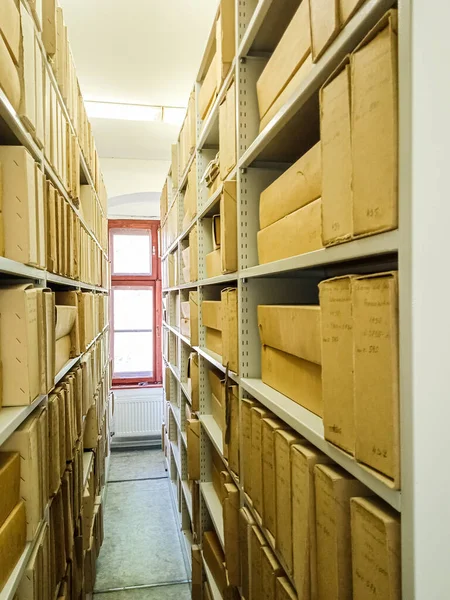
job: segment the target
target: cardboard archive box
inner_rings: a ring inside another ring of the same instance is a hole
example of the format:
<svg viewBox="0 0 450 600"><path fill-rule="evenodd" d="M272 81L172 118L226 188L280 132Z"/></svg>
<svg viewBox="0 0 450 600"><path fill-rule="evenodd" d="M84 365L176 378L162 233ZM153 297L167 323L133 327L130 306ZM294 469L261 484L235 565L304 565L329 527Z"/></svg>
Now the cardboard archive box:
<svg viewBox="0 0 450 600"><path fill-rule="evenodd" d="M322 239L325 246L346 241L352 237L353 231L352 196L352 167L351 124L351 73L348 57L326 82L320 92L320 114L322 165Z"/></svg>
<svg viewBox="0 0 450 600"><path fill-rule="evenodd" d="M192 410L196 413L199 409L199 372L198 355L196 352L192 352L189 356L188 365L188 371L187 375L188 379L188 391L190 391L191 398L192 404Z"/></svg>
<svg viewBox="0 0 450 600"><path fill-rule="evenodd" d="M352 115L353 211L354 232L355 236L366 235L396 228L398 224L398 70L397 25L398 15L396 10L392 10L387 13L353 53L351 57L352 92Z"/></svg>
<svg viewBox="0 0 450 600"><path fill-rule="evenodd" d="M222 255L221 250L222 249L218 248L207 254L205 258L206 274L206 278L219 277L222 273Z"/></svg>
<svg viewBox="0 0 450 600"><path fill-rule="evenodd" d="M195 225L189 234L190 261L190 281L195 283L198 279L198 234L197 225Z"/></svg>
<svg viewBox="0 0 450 600"><path fill-rule="evenodd" d="M257 239L259 263L263 264L322 249L322 242L321 199L319 198L273 223L267 227L258 231Z"/></svg>
<svg viewBox="0 0 450 600"><path fill-rule="evenodd" d="M276 584L277 578L284 574L283 570L274 553L268 546L261 547L261 565L262 597L265 600L274 600L276 595Z"/></svg>
<svg viewBox="0 0 450 600"><path fill-rule="evenodd" d="M197 545L192 545L191 552L192 574L192 600L202 600L202 593L203 571L201 548Z"/></svg>
<svg viewBox="0 0 450 600"><path fill-rule="evenodd" d="M39 419L39 411L35 411L2 445L2 452L18 452L20 456L20 495L25 504L27 529L26 536L27 541L33 540L40 522L44 514L43 498L48 494L41 476L44 470L48 473L48 466L45 452L42 446L43 437L41 433L41 427Z"/></svg>
<svg viewBox="0 0 450 600"><path fill-rule="evenodd" d="M219 108L219 138L220 160L220 176L223 182L236 165L237 159L237 144L236 105L236 86L234 81L229 88L222 103Z"/></svg>
<svg viewBox="0 0 450 600"><path fill-rule="evenodd" d="M211 413L215 421L222 433L223 438L226 426L225 419L225 383L220 374L212 368L208 370L208 377L211 393Z"/></svg>
<svg viewBox="0 0 450 600"><path fill-rule="evenodd" d="M186 187L183 200L184 208L184 215L182 227L183 231L187 228L197 214L197 171L196 160L194 160L190 168L188 175L187 187Z"/></svg>
<svg viewBox="0 0 450 600"><path fill-rule="evenodd" d="M253 525L250 529L249 557L250 571L250 598L263 598L262 566L262 549L268 545L261 531L257 525Z"/></svg>
<svg viewBox="0 0 450 600"><path fill-rule="evenodd" d="M309 12L309 5L308 1L303 0L291 21L257 82L257 92L260 118L261 120L309 55L311 50L311 42Z"/></svg>
<svg viewBox="0 0 450 600"><path fill-rule="evenodd" d="M275 465L276 487L276 534L275 538L276 548L284 562L283 567L289 575L293 575L293 550L292 527L292 480L291 457L291 446L302 440L298 435L290 431L280 430L275 431L274 435L275 445Z"/></svg>
<svg viewBox="0 0 450 600"><path fill-rule="evenodd" d="M252 527L254 524L254 520L247 507L239 509L239 554L241 566L241 585L242 593L244 598L250 598L250 553L251 543Z"/></svg>
<svg viewBox="0 0 450 600"><path fill-rule="evenodd" d="M354 395L354 338L353 331L354 327L352 309L352 276L345 276L324 281L319 284L319 291L322 327L322 383L324 434L327 440L353 455L355 451L355 418Z"/></svg>
<svg viewBox="0 0 450 600"><path fill-rule="evenodd" d="M310 10L312 53L314 62L316 62L337 36L342 29L354 15L365 0L329 0L324 3L319 0L309 0Z"/></svg>
<svg viewBox="0 0 450 600"><path fill-rule="evenodd" d="M216 57L217 79L217 84L219 89L230 69L236 52L235 45L235 4L234 0L220 0L218 18L216 22Z"/></svg>
<svg viewBox="0 0 450 600"><path fill-rule="evenodd" d="M279 429L288 429L288 425L270 415L268 418L264 418L262 424L262 485L263 503L262 518L264 526L275 539L276 533L276 487L275 464L275 432Z"/></svg>
<svg viewBox="0 0 450 600"><path fill-rule="evenodd" d="M251 498L252 496L252 482L253 472L251 460L252 450L252 408L260 405L255 401L244 397L241 401L241 418L242 440L242 451L243 481L243 486L246 494Z"/></svg>
<svg viewBox="0 0 450 600"><path fill-rule="evenodd" d="M216 53L212 59L204 79L201 84L198 99L198 106L200 118L204 121L212 106L216 97L218 83L218 79L217 75L218 71L217 62L218 58Z"/></svg>
<svg viewBox="0 0 450 600"><path fill-rule="evenodd" d="M20 500L20 455L16 452L6 452L0 451L0 489L2 489L2 495L0 499L0 529L9 515Z"/></svg>
<svg viewBox="0 0 450 600"><path fill-rule="evenodd" d="M45 258L44 209L43 198L37 192L37 185L42 184L42 179L37 180L36 165L30 153L23 147L0 146L0 162L3 174L2 207L4 247L4 256L12 260L38 267L45 268Z"/></svg>
<svg viewBox="0 0 450 600"><path fill-rule="evenodd" d="M220 233L219 240L221 259L221 273L230 273L236 271L238 267L237 250L237 208L236 181L225 182L224 184L220 202Z"/></svg>
<svg viewBox="0 0 450 600"><path fill-rule="evenodd" d="M399 363L398 316L398 272L390 272L355 278L352 287L354 346L354 385L356 436L355 456L357 460L371 467L391 479L396 487L400 484L399 398Z"/></svg>
<svg viewBox="0 0 450 600"><path fill-rule="evenodd" d="M190 318L190 341L192 346L199 346L199 337L198 339L199 331L199 320L198 315L199 311L198 304L198 291L190 291L189 294L189 302L190 306L189 310Z"/></svg>
<svg viewBox="0 0 450 600"><path fill-rule="evenodd" d="M204 559L209 568L214 579L222 595L227 587L227 579L225 565L225 557L217 535L212 531L207 531L203 533L203 542L202 546Z"/></svg>
<svg viewBox="0 0 450 600"><path fill-rule="evenodd" d="M241 581L240 572L239 547L239 511L240 505L239 490L233 483L226 483L224 486L223 515L224 529L224 546L229 585L239 586Z"/></svg>
<svg viewBox="0 0 450 600"><path fill-rule="evenodd" d="M239 369L238 330L238 292L237 288L228 288L221 291L222 319L222 364L233 372L238 373Z"/></svg>
<svg viewBox="0 0 450 600"><path fill-rule="evenodd" d="M239 477L240 471L239 461L240 453L240 434L239 411L239 387L236 385L225 387L226 414L228 417L228 422L226 418L226 424L225 437L224 441L228 451L228 464L230 469Z"/></svg>
<svg viewBox="0 0 450 600"><path fill-rule="evenodd" d="M222 355L222 305L221 301L204 301L202 304L202 323L206 330L206 348L219 355Z"/></svg>
<svg viewBox="0 0 450 600"><path fill-rule="evenodd" d="M263 426L264 420L271 416L270 411L261 406L256 406L251 408L251 417L252 421L251 430L251 454L252 476L252 490L251 499L253 503L253 507L260 516L264 519L263 508Z"/></svg>
<svg viewBox="0 0 450 600"><path fill-rule="evenodd" d="M351 533L353 577L353 597L365 599L369 597L378 600L386 598L394 600L400 600L402 596L401 589L401 528L399 514L377 498L351 498Z"/></svg>
<svg viewBox="0 0 450 600"><path fill-rule="evenodd" d="M323 186L323 242L325 246L346 241L354 237L363 236L394 229L398 226L398 84L397 61L397 11L391 10L381 20L351 55L338 68L325 83L320 92L320 104Z"/></svg>
<svg viewBox="0 0 450 600"><path fill-rule="evenodd" d="M317 465L314 470L315 474L317 557L317 600L327 600L332 597L339 598L352 598L352 564L350 514L350 502L352 497L359 496L367 496L373 494L364 485L338 466L330 465Z"/></svg>
<svg viewBox="0 0 450 600"><path fill-rule="evenodd" d="M0 86L16 111L19 110L21 98L21 83L19 73L20 56L21 46L21 31L20 12L14 0L3 0L0 11Z"/></svg>
<svg viewBox="0 0 450 600"><path fill-rule="evenodd" d="M322 196L322 183L321 150L320 143L317 143L286 171L261 193L259 214L260 218L260 228L263 229L269 226Z"/></svg>
<svg viewBox="0 0 450 600"><path fill-rule="evenodd" d="M320 344L321 337L320 328L320 306L258 306L258 323L262 347L262 354L261 375L263 382L320 416L322 415L321 351Z"/></svg>
<svg viewBox="0 0 450 600"><path fill-rule="evenodd" d="M317 597L317 572L316 549L316 509L314 479L314 468L316 464L329 463L333 461L308 442L294 444L291 449L292 479L292 528L293 550L293 575L298 595L298 600L306 600Z"/></svg>
<svg viewBox="0 0 450 600"><path fill-rule="evenodd" d="M39 394L41 384L39 354L39 333L38 318L37 289L28 284L0 289L0 311L2 322L0 330L1 352L3 371L3 406L22 406L31 404Z"/></svg>
<svg viewBox="0 0 450 600"><path fill-rule="evenodd" d="M25 548L26 542L26 523L25 506L24 502L19 502L8 516L6 520L0 528L0 591L2 590Z"/></svg>
<svg viewBox="0 0 450 600"><path fill-rule="evenodd" d="M187 452L188 464L187 462L188 478L191 480L200 480L200 421L196 419L192 419L187 421L186 422L187 446Z"/></svg>

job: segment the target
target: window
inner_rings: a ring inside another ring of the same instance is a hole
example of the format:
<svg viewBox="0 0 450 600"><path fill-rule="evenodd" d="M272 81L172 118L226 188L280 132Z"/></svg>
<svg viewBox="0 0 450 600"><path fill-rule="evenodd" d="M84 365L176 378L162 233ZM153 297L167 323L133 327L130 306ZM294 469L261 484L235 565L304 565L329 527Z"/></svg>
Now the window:
<svg viewBox="0 0 450 600"><path fill-rule="evenodd" d="M161 315L160 311L161 291L160 268L158 253L158 233L159 221L122 221L110 220L109 225L109 234L111 263L111 312L112 332L111 339L113 363L113 385L137 385L162 383L162 368L160 355L161 339Z"/></svg>

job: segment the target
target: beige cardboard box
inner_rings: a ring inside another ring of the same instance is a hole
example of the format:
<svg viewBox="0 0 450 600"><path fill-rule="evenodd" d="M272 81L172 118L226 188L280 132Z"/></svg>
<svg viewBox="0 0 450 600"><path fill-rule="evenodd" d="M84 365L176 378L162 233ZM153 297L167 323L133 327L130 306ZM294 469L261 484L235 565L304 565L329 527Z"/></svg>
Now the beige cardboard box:
<svg viewBox="0 0 450 600"><path fill-rule="evenodd" d="M71 337L72 336L68 335L56 341L55 354L55 369L57 374L65 365L70 359L71 341Z"/></svg>
<svg viewBox="0 0 450 600"><path fill-rule="evenodd" d="M312 56L310 52L300 67L295 73L286 86L271 106L260 122L260 130L261 132L287 102L298 88L304 81L310 73L313 67Z"/></svg>
<svg viewBox="0 0 450 600"><path fill-rule="evenodd" d="M308 2L303 1L291 21L257 82L257 92L260 118L263 118L271 106L298 70L311 51L311 41L309 17L309 6Z"/></svg>
<svg viewBox="0 0 450 600"><path fill-rule="evenodd" d="M352 555L353 585L353 597L362 599L371 598L379 600L386 598L394 600L400 600L402 596L401 589L401 528L399 515L395 511L378 499L352 498L351 503L351 533Z"/></svg>
<svg viewBox="0 0 450 600"><path fill-rule="evenodd" d="M0 289L0 313L2 317L2 325L0 329L1 352L3 371L3 406L22 406L30 404L39 395L40 387L37 294L36 289L31 285L20 285Z"/></svg>
<svg viewBox="0 0 450 600"><path fill-rule="evenodd" d="M257 236L259 263L263 264L317 250L322 248L321 229L321 199L317 199L311 203L283 218L258 232Z"/></svg>
<svg viewBox="0 0 450 600"><path fill-rule="evenodd" d="M351 130L351 95L350 66L347 58L324 85L320 92L320 114L322 165L322 239L325 246L345 241L351 238L353 231L352 153Z"/></svg>
<svg viewBox="0 0 450 600"><path fill-rule="evenodd" d="M18 111L20 106L21 96L21 83L18 69L15 64L5 40L1 34L0 37L0 86L15 110Z"/></svg>
<svg viewBox="0 0 450 600"><path fill-rule="evenodd" d="M263 517L263 525L271 534L275 539L276 531L276 488L275 465L275 442L274 435L276 430L283 429L288 429L287 425L275 418L270 417L263 419L262 426L262 469Z"/></svg>
<svg viewBox="0 0 450 600"><path fill-rule="evenodd" d="M190 248L189 246L183 250L182 253L182 260L183 264L186 269L190 270ZM174 255L170 255L173 259L174 259Z"/></svg>
<svg viewBox="0 0 450 600"><path fill-rule="evenodd" d="M398 77L397 54L397 10L390 10L351 56L352 84L352 146L353 168L353 218L355 235L364 235L397 228L398 224Z"/></svg>
<svg viewBox="0 0 450 600"><path fill-rule="evenodd" d="M260 194L260 228L263 229L322 196L322 170L321 147L319 142Z"/></svg>
<svg viewBox="0 0 450 600"><path fill-rule="evenodd" d="M342 29L357 11L359 7L363 4L364 0L326 0L326 2L320 2L320 0L309 0L310 5L311 23L311 33L313 57L316 62L333 41Z"/></svg>
<svg viewBox="0 0 450 600"><path fill-rule="evenodd" d="M351 287L351 276L345 276L324 281L319 284L319 289L322 323L322 382L324 433L327 440L353 455L355 450L354 384L353 353L354 348Z"/></svg>
<svg viewBox="0 0 450 600"><path fill-rule="evenodd" d="M319 306L259 305L258 310L258 325L262 344L282 351L317 364L321 365L321 311Z"/></svg>
<svg viewBox="0 0 450 600"><path fill-rule="evenodd" d="M207 72L200 88L198 99L198 106L200 118L204 120L213 104L216 94L218 81L217 74L218 69L217 64L218 59L217 54L215 54L210 64Z"/></svg>
<svg viewBox="0 0 450 600"><path fill-rule="evenodd" d="M59 397L55 394L50 394L48 401L48 415L49 437L49 497L55 494L58 488L60 480L60 468L59 445L60 436L59 427Z"/></svg>
<svg viewBox="0 0 450 600"><path fill-rule="evenodd" d="M16 452L6 452L0 451L0 489L2 489L2 495L0 498L0 529L11 512L20 500L20 455Z"/></svg>
<svg viewBox="0 0 450 600"><path fill-rule="evenodd" d="M47 270L53 273L58 273L57 234L56 211L56 189L47 181L46 188L46 196L45 200L46 206L46 220L47 242L46 249L47 247L47 264L46 266Z"/></svg>
<svg viewBox="0 0 450 600"><path fill-rule="evenodd" d="M183 200L184 208L184 217L182 227L183 231L187 228L197 214L197 172L196 161L194 160L188 174L188 181Z"/></svg>
<svg viewBox="0 0 450 600"><path fill-rule="evenodd" d="M288 577L278 577L276 581L276 591L275 600L298 600L295 590L290 583Z"/></svg>
<svg viewBox="0 0 450 600"><path fill-rule="evenodd" d="M317 555L318 600L327 600L331 598L352 598L352 567L350 525L350 499L355 496L366 496L372 494L364 485L338 466L324 465L316 465L315 470Z"/></svg>
<svg viewBox="0 0 450 600"><path fill-rule="evenodd" d="M21 28L20 13L14 0L5 0L1 3L0 10L0 34L7 47L12 59L17 66L20 62L21 34Z"/></svg>
<svg viewBox="0 0 450 600"><path fill-rule="evenodd" d="M280 554L289 575L293 575L293 551L292 528L292 483L291 460L291 446L302 440L298 435L291 431L277 430L274 435L275 445L275 463L276 485L276 547Z"/></svg>
<svg viewBox="0 0 450 600"><path fill-rule="evenodd" d="M193 419L186 422L187 445L188 469L188 478L191 480L200 480L200 421Z"/></svg>
<svg viewBox="0 0 450 600"><path fill-rule="evenodd" d="M262 352L261 377L263 382L291 399L298 404L318 415L322 416L322 393L321 366L267 346L262 346Z"/></svg>
<svg viewBox="0 0 450 600"><path fill-rule="evenodd" d="M230 86L222 103L219 108L219 137L220 159L220 176L223 182L236 165L237 160L236 115L236 87L234 81Z"/></svg>
<svg viewBox="0 0 450 600"><path fill-rule="evenodd" d="M204 559L209 568L221 594L223 594L227 586L227 581L225 565L225 557L217 535L212 531L203 532L203 544L202 546Z"/></svg>
<svg viewBox="0 0 450 600"><path fill-rule="evenodd" d="M192 290L189 294L189 299L190 309L189 307L191 326L190 336L191 346L199 346L199 341L198 337L199 333L198 310L198 292Z"/></svg>
<svg viewBox="0 0 450 600"><path fill-rule="evenodd" d="M221 356L222 356L222 332L211 328L207 327L205 333L205 344L207 349Z"/></svg>
<svg viewBox="0 0 450 600"><path fill-rule="evenodd" d="M217 79L219 88L221 83L225 78L229 71L236 52L235 45L235 4L234 0L221 0L219 16L216 23L216 42L217 64Z"/></svg>
<svg viewBox="0 0 450 600"><path fill-rule="evenodd" d="M190 259L190 281L194 282L198 280L198 235L197 226L194 226L189 235Z"/></svg>
<svg viewBox="0 0 450 600"><path fill-rule="evenodd" d="M262 444L263 430L263 420L271 416L270 411L261 406L256 406L251 409L252 428L251 426L251 454L252 476L252 493L251 498L253 502L253 507L262 518L263 516L263 448Z"/></svg>
<svg viewBox="0 0 450 600"><path fill-rule="evenodd" d="M252 407L260 405L256 402L246 398L241 399L241 417L242 439L242 463L244 474L244 479L243 486L247 495L251 498L253 493L252 486L252 478L253 472L251 460L252 450Z"/></svg>
<svg viewBox="0 0 450 600"><path fill-rule="evenodd" d="M4 241L5 257L15 261L35 266L39 266L38 237L38 218L35 170L35 163L31 155L24 147L0 146L0 162L2 166L3 180L2 212L4 225Z"/></svg>
<svg viewBox="0 0 450 600"><path fill-rule="evenodd" d="M221 291L222 317L222 364L228 367L232 372L238 373L239 369L238 330L238 290L235 288L229 288Z"/></svg>
<svg viewBox="0 0 450 600"><path fill-rule="evenodd" d="M22 67L20 71L21 79L21 97L19 114L25 125L31 132L35 132L37 119L36 106L36 78L35 45L35 27L31 16L23 5L20 5L22 37Z"/></svg>
<svg viewBox="0 0 450 600"><path fill-rule="evenodd" d="M207 278L216 277L222 275L222 258L221 249L219 248L207 254L205 258L206 268L206 274Z"/></svg>
<svg viewBox="0 0 450 600"><path fill-rule="evenodd" d="M191 550L192 570L192 600L202 600L202 587L203 575L202 577L203 570L201 550L200 546L196 545L193 545Z"/></svg>
<svg viewBox="0 0 450 600"><path fill-rule="evenodd" d="M248 508L240 508L239 515L239 554L241 565L241 584L242 594L244 598L250 598L250 571L251 557L250 553L251 549L251 541L252 527L254 524L254 520Z"/></svg>
<svg viewBox="0 0 450 600"><path fill-rule="evenodd" d="M2 451L11 452L18 452L20 455L20 495L26 506L27 538L27 542L33 539L43 515L44 509L42 505L42 500L41 487L42 481L40 476L41 472L41 460L47 466L44 455L40 453L41 449L39 427L39 416L34 413L6 440L2 446Z"/></svg>
<svg viewBox="0 0 450 600"><path fill-rule="evenodd" d="M353 281L352 290L354 333L354 376L356 439L355 458L394 480L395 485L399 485L400 471L399 425L398 308L398 282L397 271L357 278Z"/></svg>
<svg viewBox="0 0 450 600"><path fill-rule="evenodd" d="M262 566L262 548L266 546L267 544L261 530L256 525L252 525L250 533L250 582L251 598L263 598Z"/></svg>
<svg viewBox="0 0 450 600"><path fill-rule="evenodd" d="M190 339L190 320L186 318L182 317L181 316L180 323L180 331L181 335L185 336Z"/></svg>
<svg viewBox="0 0 450 600"><path fill-rule="evenodd" d="M292 467L292 500L293 522L292 526L293 546L293 573L299 600L304 600L317 597L316 539L316 520L314 474L315 464L330 463L330 459L308 442L292 445L291 455Z"/></svg>
<svg viewBox="0 0 450 600"><path fill-rule="evenodd" d="M193 352L189 355L188 372L188 378L190 382L190 388L192 404L192 410L195 412L199 410L199 372L198 357L197 353Z"/></svg>
<svg viewBox="0 0 450 600"><path fill-rule="evenodd" d="M227 569L228 577L230 585L239 586L241 581L240 572L239 545L239 511L240 505L239 490L234 484L228 483L224 485L223 517L224 525L224 545Z"/></svg>
<svg viewBox="0 0 450 600"><path fill-rule="evenodd" d="M238 267L237 248L237 224L236 181L225 181L220 203L220 228L219 245L221 249L221 273L230 273L236 271Z"/></svg>
<svg viewBox="0 0 450 600"><path fill-rule="evenodd" d="M276 594L276 584L277 578L283 574L283 570L274 553L268 546L266 546L261 548L261 570L262 592L262 598L265 600L275 600Z"/></svg>
<svg viewBox="0 0 450 600"><path fill-rule="evenodd" d="M211 328L222 332L223 324L222 326L223 318L222 301L203 301L202 306L202 322L205 327Z"/></svg>
<svg viewBox="0 0 450 600"><path fill-rule="evenodd" d="M19 502L0 528L0 590L3 588L24 550L26 542L26 523L25 506L24 502Z"/></svg>

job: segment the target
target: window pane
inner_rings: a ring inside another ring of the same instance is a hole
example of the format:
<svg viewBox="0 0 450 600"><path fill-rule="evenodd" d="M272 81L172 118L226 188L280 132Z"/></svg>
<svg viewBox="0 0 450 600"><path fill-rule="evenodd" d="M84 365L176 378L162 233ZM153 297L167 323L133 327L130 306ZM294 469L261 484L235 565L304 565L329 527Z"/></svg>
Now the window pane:
<svg viewBox="0 0 450 600"><path fill-rule="evenodd" d="M153 377L153 333L142 332L134 333L120 333L114 332L114 372L115 376L130 377L142 376Z"/></svg>
<svg viewBox="0 0 450 600"><path fill-rule="evenodd" d="M116 288L113 290L114 314L114 330L153 330L153 289L149 288L139 289Z"/></svg>
<svg viewBox="0 0 450 600"><path fill-rule="evenodd" d="M152 274L151 247L151 233L148 229L140 232L136 231L131 234L124 232L113 233L113 274Z"/></svg>

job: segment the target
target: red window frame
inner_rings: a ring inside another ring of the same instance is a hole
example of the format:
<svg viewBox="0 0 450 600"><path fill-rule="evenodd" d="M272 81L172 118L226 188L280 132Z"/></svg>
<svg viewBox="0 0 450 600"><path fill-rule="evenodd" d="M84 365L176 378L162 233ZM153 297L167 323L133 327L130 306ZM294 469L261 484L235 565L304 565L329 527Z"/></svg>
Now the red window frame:
<svg viewBox="0 0 450 600"><path fill-rule="evenodd" d="M154 353L153 377L116 377L113 373L113 387L137 387L155 385L160 386L162 382L161 328L162 324L161 304L162 300L161 295L162 286L161 277L161 264L159 254L159 234L160 220L125 220L115 219L108 222L109 236L109 246L111 261L111 290L122 287L152 287L154 292L153 315L154 327L153 331ZM125 274L115 275L113 262L114 256L113 235L116 230L141 230L144 229L151 230L152 246L152 275ZM114 365L114 323L113 294L112 292L110 307L111 337L110 335L111 353Z"/></svg>

